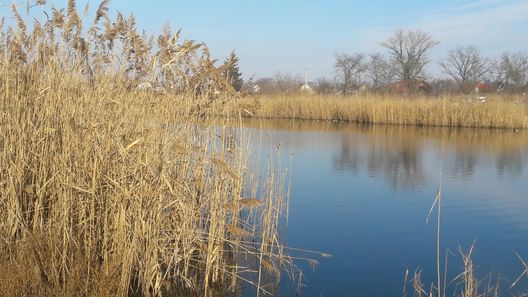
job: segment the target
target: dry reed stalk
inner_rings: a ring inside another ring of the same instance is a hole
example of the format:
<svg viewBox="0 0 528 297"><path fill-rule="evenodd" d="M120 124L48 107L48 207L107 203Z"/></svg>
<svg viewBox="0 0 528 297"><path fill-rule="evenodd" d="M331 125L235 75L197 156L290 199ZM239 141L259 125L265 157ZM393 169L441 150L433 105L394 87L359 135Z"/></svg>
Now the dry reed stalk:
<svg viewBox="0 0 528 297"><path fill-rule="evenodd" d="M370 124L382 124L424 126L499 128L519 129L528 127L528 100L522 96L508 95L493 95L486 102L474 101L468 101L468 97L460 96L426 97L399 97L395 95L380 95L372 94L359 98L345 98L337 96L313 96L299 94L295 95L254 95L243 98L235 105L230 108L230 114L235 115L241 114L245 117L279 119L314 120L352 122Z"/></svg>
<svg viewBox="0 0 528 297"><path fill-rule="evenodd" d="M232 100L232 88L222 75L223 66L216 67L205 46L191 41L178 42L178 35L165 32L158 39L158 52L152 51L154 38L137 32L134 16L126 17L119 13L113 21L108 14L108 0L98 6L92 27L84 33L75 1L69 0L66 10L51 8L50 17L31 33L26 33L22 17L13 9L19 27L2 32L0 74L0 189L0 296L146 296L161 295L212 296L237 291L241 282L255 283L260 267L248 269L254 276L248 278L240 272L242 258L267 256L259 266L279 262L283 265L289 261L282 253L277 224L283 212L282 181L270 181L265 185L258 185L259 178L248 170L247 142L238 138L240 128L219 130L207 125L201 119L213 105ZM269 283L259 289L260 294L270 293L267 289L279 277L268 277ZM102 32L96 25L103 19L106 31ZM141 83L149 83L151 87L144 90L137 88ZM261 188L246 195L244 189ZM238 240L246 236L251 244ZM211 125L223 126L218 121Z"/></svg>

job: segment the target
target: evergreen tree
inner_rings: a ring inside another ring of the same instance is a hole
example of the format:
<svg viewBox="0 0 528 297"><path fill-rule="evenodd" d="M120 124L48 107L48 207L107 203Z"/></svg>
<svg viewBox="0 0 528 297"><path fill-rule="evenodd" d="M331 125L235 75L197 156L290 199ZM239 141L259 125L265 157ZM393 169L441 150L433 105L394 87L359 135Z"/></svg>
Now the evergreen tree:
<svg viewBox="0 0 528 297"><path fill-rule="evenodd" d="M225 71L224 70L224 74L226 78L237 92L240 91L243 85L243 81L241 77L241 73L240 73L238 64L239 60L234 51L232 51L229 57L226 59L225 64L227 67Z"/></svg>

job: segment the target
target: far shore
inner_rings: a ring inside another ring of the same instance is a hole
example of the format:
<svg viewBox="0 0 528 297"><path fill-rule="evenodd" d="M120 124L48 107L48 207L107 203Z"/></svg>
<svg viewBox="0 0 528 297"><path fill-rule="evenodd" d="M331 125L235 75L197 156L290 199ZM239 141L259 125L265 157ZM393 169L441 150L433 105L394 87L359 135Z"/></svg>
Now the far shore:
<svg viewBox="0 0 528 297"><path fill-rule="evenodd" d="M223 115L271 119L284 119L347 122L366 124L375 124L421 126L458 127L465 127L521 130L528 127L528 97L520 95L492 94L488 96L462 95L436 96L409 96L366 94L356 97L345 97L334 95L322 95L295 93L293 94L261 95L254 95L244 96L231 105L219 107L223 110Z"/></svg>

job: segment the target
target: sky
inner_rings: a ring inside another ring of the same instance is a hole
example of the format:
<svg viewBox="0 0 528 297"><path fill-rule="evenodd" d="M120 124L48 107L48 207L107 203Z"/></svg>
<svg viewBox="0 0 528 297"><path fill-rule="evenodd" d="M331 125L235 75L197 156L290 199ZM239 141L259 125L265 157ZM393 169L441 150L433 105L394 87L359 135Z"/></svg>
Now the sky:
<svg viewBox="0 0 528 297"><path fill-rule="evenodd" d="M528 51L528 0L481 0L465 1L445 0L439 1L411 0L407 1L379 0L360 1L356 0L221 0L204 0L182 1L160 0L145 1L133 0L112 0L110 7L111 12L120 11L126 14L133 12L137 19L138 27L157 34L167 21L174 29L182 28L182 37L204 42L208 45L213 56L222 60L234 49L240 60L239 65L244 78L255 78L270 77L277 72L301 75L306 71L309 79L321 77L332 78L335 74L333 69L334 53L365 53L386 52L379 44L398 29L419 29L429 33L441 43L430 52L431 63L428 69L429 75L441 75L437 62L450 50L459 45L474 45L480 48L484 56L494 57L505 51ZM50 1L60 7L65 5L65 0ZM87 1L77 1L80 8ZM98 5L98 1L92 1L93 9ZM2 7L1 14L5 15L8 11Z"/></svg>

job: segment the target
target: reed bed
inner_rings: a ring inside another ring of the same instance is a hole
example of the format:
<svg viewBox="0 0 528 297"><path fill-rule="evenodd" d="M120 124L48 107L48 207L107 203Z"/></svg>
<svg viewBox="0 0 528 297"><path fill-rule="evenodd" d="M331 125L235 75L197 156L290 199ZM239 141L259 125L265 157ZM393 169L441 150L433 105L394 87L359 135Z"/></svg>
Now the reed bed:
<svg viewBox="0 0 528 297"><path fill-rule="evenodd" d="M353 122L368 124L380 124L426 126L461 127L502 128L518 129L528 127L528 100L526 96L500 95L494 95L482 100L472 95L430 97L365 94L356 97L325 96L298 94L290 95L264 96L249 96L241 99L238 106L237 112L241 110L246 117L282 119L333 121Z"/></svg>
<svg viewBox="0 0 528 297"><path fill-rule="evenodd" d="M496 102L468 105L445 98L441 100L344 99L333 97L284 96L277 98L254 97L238 99L224 74L229 64L217 66L205 45L191 40L181 40L167 25L157 37L138 30L133 15L127 17L118 12L113 19L109 14L109 0L102 1L94 12L77 10L75 1L69 0L64 10L41 1L29 1L24 16L16 5L12 5L13 25L0 24L0 251L0 296L240 296L241 283L255 286L257 296L275 294L281 270L287 269L292 275L297 271L281 242L279 224L287 204L283 172L270 164L262 176L249 160L247 140L240 131L242 113L259 117L349 121L368 123L494 127L527 127L526 106Z"/></svg>
<svg viewBox="0 0 528 297"><path fill-rule="evenodd" d="M25 19L13 4L12 10L16 25L1 30L0 59L0 281L0 296L223 296L240 294L240 283L254 285L259 295L273 294L281 269L291 266L280 240L278 223L285 206L284 177L271 164L263 185L248 159L247 140L234 128L223 128L223 120L206 126L202 120L212 104L231 100L233 92L221 72L229 65L215 66L205 45L179 39L167 26L157 38L137 31L133 16L125 17L118 12L114 20L108 16L108 1L101 2L93 16L93 24L83 29L87 12L80 16L74 1L70 0L66 9L58 9L39 1L27 11L46 11L44 20L36 18L29 32Z"/></svg>

